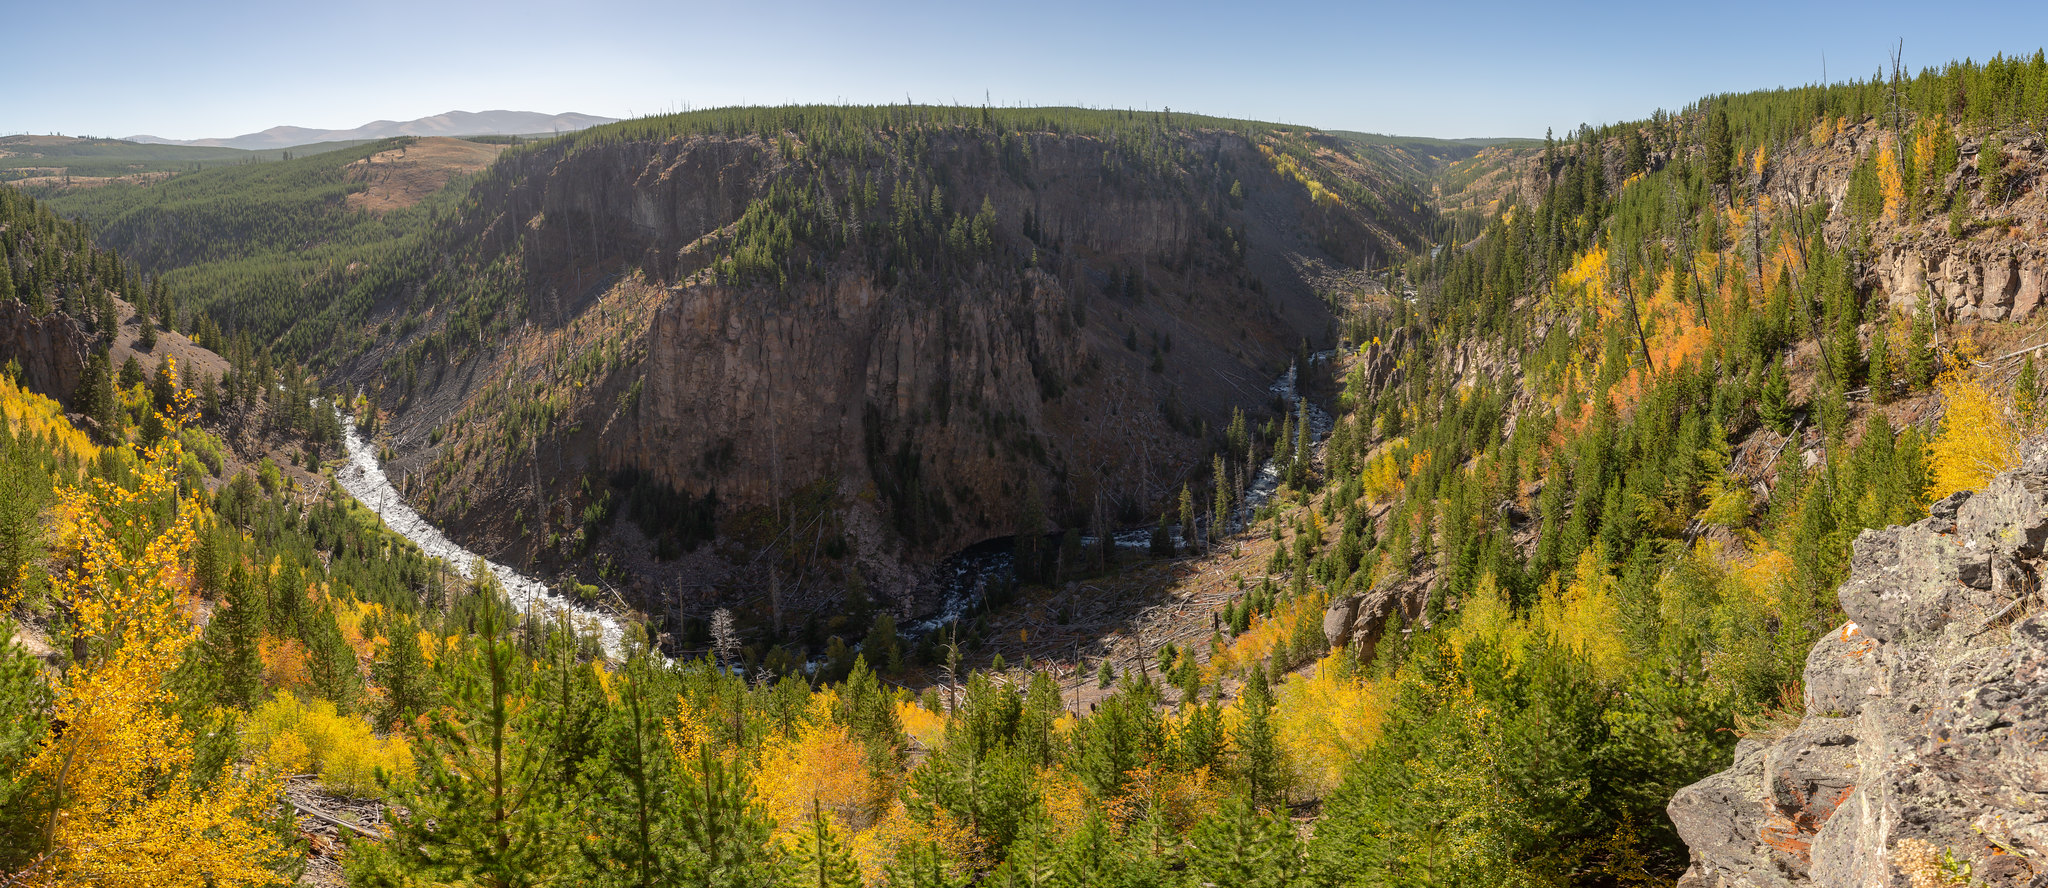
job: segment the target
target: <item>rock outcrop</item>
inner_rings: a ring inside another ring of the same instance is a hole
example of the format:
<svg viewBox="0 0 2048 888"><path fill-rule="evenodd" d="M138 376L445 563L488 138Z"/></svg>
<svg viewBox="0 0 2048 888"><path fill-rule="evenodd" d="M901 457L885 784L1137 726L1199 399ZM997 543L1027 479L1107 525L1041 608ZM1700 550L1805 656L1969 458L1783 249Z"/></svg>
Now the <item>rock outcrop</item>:
<svg viewBox="0 0 2048 888"><path fill-rule="evenodd" d="M1837 593L1849 621L1814 644L1805 669L1805 717L1792 732L1776 739L1746 738L1737 745L1734 766L1678 792L1668 812L1692 853L1692 866L1679 884L1700 888L1811 885L1848 887L1945 884L1968 871L1968 884L2048 886L2048 615L2039 584L2043 543L2048 540L2048 445L2036 445L2018 471L1997 477L1982 493L1945 498L1919 523L1863 533L1856 541L1850 576Z"/></svg>
<svg viewBox="0 0 2048 888"><path fill-rule="evenodd" d="M55 312L38 317L24 304L14 299L0 300L0 365L12 360L21 365L23 385L66 402L79 387L88 353L88 337L79 323L67 315Z"/></svg>

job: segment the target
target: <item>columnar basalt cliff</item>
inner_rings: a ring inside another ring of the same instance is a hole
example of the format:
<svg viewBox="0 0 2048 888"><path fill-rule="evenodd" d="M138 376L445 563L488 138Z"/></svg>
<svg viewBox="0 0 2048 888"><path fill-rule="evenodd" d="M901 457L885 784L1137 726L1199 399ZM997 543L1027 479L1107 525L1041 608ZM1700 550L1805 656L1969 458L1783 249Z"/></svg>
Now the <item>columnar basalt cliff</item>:
<svg viewBox="0 0 2048 888"><path fill-rule="evenodd" d="M1863 534L1856 542L1851 576L1838 592L1849 621L1817 642L1806 663L1804 719L1790 733L1775 738L1749 737L1738 745L1733 767L1679 791L1668 810L1694 857L1682 887L1945 885L1967 872L1970 884L2038 886L2048 884L2048 614L2039 585L2044 542L2048 542L2048 445L2036 445L2019 471L2000 476L1978 495L1959 494L1936 504L1925 521Z"/></svg>

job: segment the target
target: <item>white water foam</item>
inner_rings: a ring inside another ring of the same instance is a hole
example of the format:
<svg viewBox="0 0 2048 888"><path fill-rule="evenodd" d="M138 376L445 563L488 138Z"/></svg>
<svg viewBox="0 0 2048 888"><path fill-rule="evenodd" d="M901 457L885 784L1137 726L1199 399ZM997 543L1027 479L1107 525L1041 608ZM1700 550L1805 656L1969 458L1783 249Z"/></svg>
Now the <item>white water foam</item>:
<svg viewBox="0 0 2048 888"><path fill-rule="evenodd" d="M364 441L351 418L342 419L348 462L336 475L341 487L382 518L389 527L420 547L428 556L442 558L467 579L481 556L452 541L410 506L390 482L369 443ZM567 619L580 633L596 632L607 656L623 658L624 627L616 618L601 611L575 604L553 592L547 585L490 559L482 559L503 587L509 600L523 613L533 617L550 616Z"/></svg>

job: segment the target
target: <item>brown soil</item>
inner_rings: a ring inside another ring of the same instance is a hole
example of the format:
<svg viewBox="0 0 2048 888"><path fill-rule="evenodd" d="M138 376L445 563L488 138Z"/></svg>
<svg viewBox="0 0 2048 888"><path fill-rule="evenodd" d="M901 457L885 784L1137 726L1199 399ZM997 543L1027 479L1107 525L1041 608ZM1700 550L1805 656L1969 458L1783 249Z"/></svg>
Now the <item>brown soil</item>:
<svg viewBox="0 0 2048 888"><path fill-rule="evenodd" d="M350 195L345 200L351 208L382 212L411 206L439 190L455 177L477 172L489 165L506 146L479 143L444 137L420 138L407 146L379 153L347 165L347 173L353 180L368 183L368 190Z"/></svg>

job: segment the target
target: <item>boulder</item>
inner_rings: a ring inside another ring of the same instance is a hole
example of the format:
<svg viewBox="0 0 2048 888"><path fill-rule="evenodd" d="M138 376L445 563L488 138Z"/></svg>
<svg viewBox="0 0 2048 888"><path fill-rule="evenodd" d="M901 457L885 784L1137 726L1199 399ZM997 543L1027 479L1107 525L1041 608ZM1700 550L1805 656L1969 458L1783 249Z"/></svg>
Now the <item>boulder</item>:
<svg viewBox="0 0 2048 888"><path fill-rule="evenodd" d="M1807 885L1853 888L1914 885L1900 865L1930 849L1968 865L1975 884L2048 886L2048 608L2036 581L2048 526L2048 454L2036 447L2020 471L2001 475L1978 495L1945 499L1920 523L1862 533L1839 598L1853 621L1831 631L1814 645L1805 663L1805 716L1797 728L1777 740L1742 740L1730 768L1678 791L1667 809L1693 859L1680 885L1719 888Z"/></svg>

